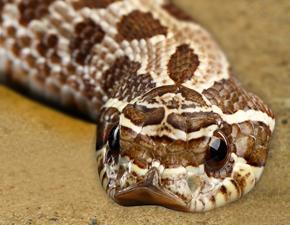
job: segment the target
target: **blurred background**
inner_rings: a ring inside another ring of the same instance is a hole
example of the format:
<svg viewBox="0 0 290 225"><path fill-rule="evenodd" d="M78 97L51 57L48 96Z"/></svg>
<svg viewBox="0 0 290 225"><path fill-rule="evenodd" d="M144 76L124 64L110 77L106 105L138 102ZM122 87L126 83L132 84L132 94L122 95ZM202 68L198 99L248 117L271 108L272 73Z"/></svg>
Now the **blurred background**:
<svg viewBox="0 0 290 225"><path fill-rule="evenodd" d="M216 224L235 224L283 225L290 224L290 111L290 0L241 0L237 1L227 0L176 0L175 3L190 14L213 34L224 50L232 64L238 78L247 89L257 94L272 107L277 119L277 124L271 147L267 166L260 182L252 192L237 202L204 214L188 214L169 210L160 207L150 206L125 208L113 203L102 190L96 174L96 165L94 151L95 125L74 118L24 97L0 85L0 225L16 224L87 224L91 225L102 224L195 224L199 225Z"/></svg>

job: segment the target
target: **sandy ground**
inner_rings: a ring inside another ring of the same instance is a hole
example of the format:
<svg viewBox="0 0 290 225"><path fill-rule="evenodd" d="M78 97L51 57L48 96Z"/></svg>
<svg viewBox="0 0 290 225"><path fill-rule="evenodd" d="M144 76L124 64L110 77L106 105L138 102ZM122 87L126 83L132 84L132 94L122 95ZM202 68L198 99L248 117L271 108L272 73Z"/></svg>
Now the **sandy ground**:
<svg viewBox="0 0 290 225"><path fill-rule="evenodd" d="M84 224L88 225L107 224L193 224L201 225L214 224L248 224L260 224L283 225L290 224L290 138L290 28L290 0L275 0L255 1L241 0L237 1L227 0L182 0L176 1L214 34L225 50L234 66L240 80L247 88L262 97L273 109L277 118L277 124L266 169L261 181L253 191L241 200L222 208L203 214L190 214L172 211L161 207L150 206L125 208L114 203L106 196L99 183L96 173L96 166L94 149L95 125L71 117L20 95L0 85L0 221L0 225L37 224Z"/></svg>

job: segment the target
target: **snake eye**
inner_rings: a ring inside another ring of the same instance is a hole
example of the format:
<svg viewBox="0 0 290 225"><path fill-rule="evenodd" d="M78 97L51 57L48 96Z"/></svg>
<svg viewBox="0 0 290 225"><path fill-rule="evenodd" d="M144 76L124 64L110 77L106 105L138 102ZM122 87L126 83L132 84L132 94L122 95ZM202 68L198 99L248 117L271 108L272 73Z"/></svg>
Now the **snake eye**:
<svg viewBox="0 0 290 225"><path fill-rule="evenodd" d="M114 127L111 131L108 138L108 142L110 150L110 151L115 152L119 152L120 148L120 136L119 127L117 126L118 127Z"/></svg>
<svg viewBox="0 0 290 225"><path fill-rule="evenodd" d="M119 127L117 126L110 131L108 138L108 146L109 148L106 154L106 162L109 163L117 163L119 158L120 148L120 136Z"/></svg>
<svg viewBox="0 0 290 225"><path fill-rule="evenodd" d="M214 136L213 136L210 142L208 150L206 156L206 163L205 165L207 169L211 171L214 170L218 170L222 168L225 164L227 161L229 153L229 150L226 138L222 135L223 134L218 133Z"/></svg>

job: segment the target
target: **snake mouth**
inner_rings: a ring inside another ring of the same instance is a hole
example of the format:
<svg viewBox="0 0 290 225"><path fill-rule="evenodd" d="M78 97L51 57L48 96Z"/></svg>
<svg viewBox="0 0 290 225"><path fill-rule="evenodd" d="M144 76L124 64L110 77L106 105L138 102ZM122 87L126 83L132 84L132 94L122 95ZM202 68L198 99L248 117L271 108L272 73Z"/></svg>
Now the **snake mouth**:
<svg viewBox="0 0 290 225"><path fill-rule="evenodd" d="M149 205L157 205L176 210L183 211L188 211L188 208L185 202L183 201L177 196L169 192L160 186L158 170L155 168L151 168L148 172L144 180L145 181L140 182L125 189L121 190L116 190L114 197L114 200L121 205L126 206Z"/></svg>

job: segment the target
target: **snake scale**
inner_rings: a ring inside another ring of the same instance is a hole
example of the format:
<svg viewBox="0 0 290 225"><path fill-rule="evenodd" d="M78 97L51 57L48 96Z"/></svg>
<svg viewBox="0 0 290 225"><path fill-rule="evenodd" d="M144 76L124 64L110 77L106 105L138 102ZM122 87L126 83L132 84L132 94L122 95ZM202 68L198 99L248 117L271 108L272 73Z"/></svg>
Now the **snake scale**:
<svg viewBox="0 0 290 225"><path fill-rule="evenodd" d="M98 171L101 183L108 195L119 204L127 206L148 204L159 205L177 210L193 212L206 211L226 204L242 197L252 189L260 178L266 162L270 138L274 128L275 122L273 113L257 96L244 90L234 77L232 70L223 52L208 32L189 16L167 0L0 0L0 58L1 80L25 87L37 95L66 107L72 107L77 111L84 113L97 122L97 140L96 144Z"/></svg>

